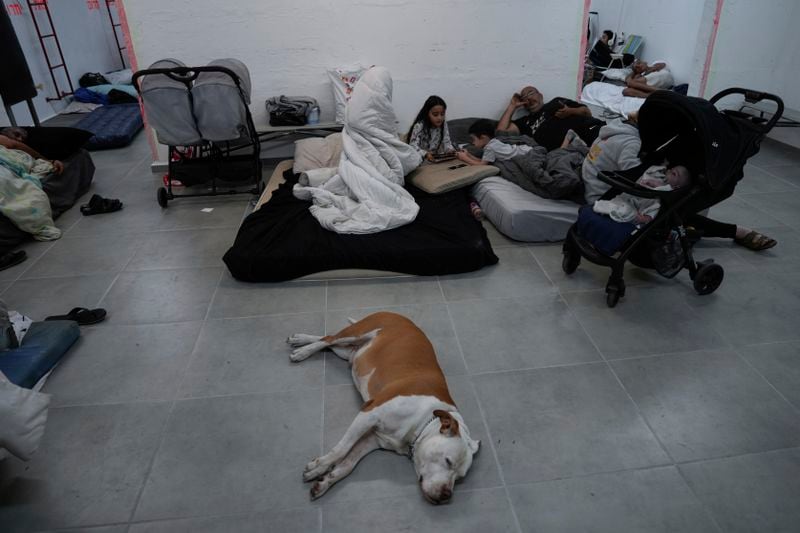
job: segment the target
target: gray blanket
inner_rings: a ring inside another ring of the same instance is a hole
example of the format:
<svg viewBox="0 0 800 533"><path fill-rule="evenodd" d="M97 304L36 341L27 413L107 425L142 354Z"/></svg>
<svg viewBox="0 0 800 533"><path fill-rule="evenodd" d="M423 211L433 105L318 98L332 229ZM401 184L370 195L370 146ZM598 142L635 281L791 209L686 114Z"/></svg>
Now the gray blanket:
<svg viewBox="0 0 800 533"><path fill-rule="evenodd" d="M532 151L505 161L496 161L492 164L499 168L503 178L516 184L526 190L546 199L567 199L583 204L583 184L580 172L583 161L589 148L581 142L575 142L566 148L561 148L548 152L530 137L515 135L498 136L501 141L510 144L524 144L532 147Z"/></svg>

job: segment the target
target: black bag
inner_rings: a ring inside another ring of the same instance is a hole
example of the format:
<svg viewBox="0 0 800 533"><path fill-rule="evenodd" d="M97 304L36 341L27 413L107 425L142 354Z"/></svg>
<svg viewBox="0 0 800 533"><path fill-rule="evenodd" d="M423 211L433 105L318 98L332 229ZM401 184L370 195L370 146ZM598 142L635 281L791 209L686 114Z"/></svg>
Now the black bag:
<svg viewBox="0 0 800 533"><path fill-rule="evenodd" d="M102 85L109 84L108 80L100 73L85 73L79 80L79 85L85 88L94 86L98 85Z"/></svg>
<svg viewBox="0 0 800 533"><path fill-rule="evenodd" d="M300 115L292 111L273 111L270 115L269 125L274 126L292 126L305 125L307 120L305 114Z"/></svg>

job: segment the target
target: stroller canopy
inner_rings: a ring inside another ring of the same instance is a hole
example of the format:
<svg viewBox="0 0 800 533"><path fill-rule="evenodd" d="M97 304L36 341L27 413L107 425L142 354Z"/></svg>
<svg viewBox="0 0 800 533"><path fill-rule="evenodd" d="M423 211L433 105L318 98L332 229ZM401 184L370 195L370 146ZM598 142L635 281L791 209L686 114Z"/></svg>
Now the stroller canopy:
<svg viewBox="0 0 800 533"><path fill-rule="evenodd" d="M760 140L763 136L763 131L749 122L738 119L718 110L713 104L704 99L686 96L670 91L657 91L649 96L640 108L638 121L641 139L641 156L643 161L655 162L655 157L665 158L672 164L685 165L701 183L713 191L728 188L741 179L747 158L758 152Z"/></svg>

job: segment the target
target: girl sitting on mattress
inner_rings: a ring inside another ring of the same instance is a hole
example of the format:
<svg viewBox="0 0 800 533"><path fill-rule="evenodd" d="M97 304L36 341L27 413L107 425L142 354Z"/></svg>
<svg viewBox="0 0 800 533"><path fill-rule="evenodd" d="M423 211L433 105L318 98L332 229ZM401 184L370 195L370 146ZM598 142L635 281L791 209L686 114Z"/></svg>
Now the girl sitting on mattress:
<svg viewBox="0 0 800 533"><path fill-rule="evenodd" d="M407 136L408 143L417 150L425 161L431 162L448 158L455 155L455 149L451 141L445 117L447 106L443 99L433 94L425 102L412 124Z"/></svg>

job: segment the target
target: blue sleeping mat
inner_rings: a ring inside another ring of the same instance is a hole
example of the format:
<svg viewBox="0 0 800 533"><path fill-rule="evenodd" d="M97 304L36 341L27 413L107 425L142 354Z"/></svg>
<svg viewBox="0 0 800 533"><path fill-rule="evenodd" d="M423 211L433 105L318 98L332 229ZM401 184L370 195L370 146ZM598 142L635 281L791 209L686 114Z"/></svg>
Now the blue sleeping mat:
<svg viewBox="0 0 800 533"><path fill-rule="evenodd" d="M89 150L97 150L122 147L130 144L137 133L144 126L140 110L139 104L132 103L130 104L122 104L108 105L97 108L81 120L75 127L83 130L90 131L93 135L84 147Z"/></svg>
<svg viewBox="0 0 800 533"><path fill-rule="evenodd" d="M77 322L71 321L48 321L44 322L33 322L18 348L0 352L0 370L12 383L25 388L31 388L59 362L80 335L80 331Z"/></svg>

